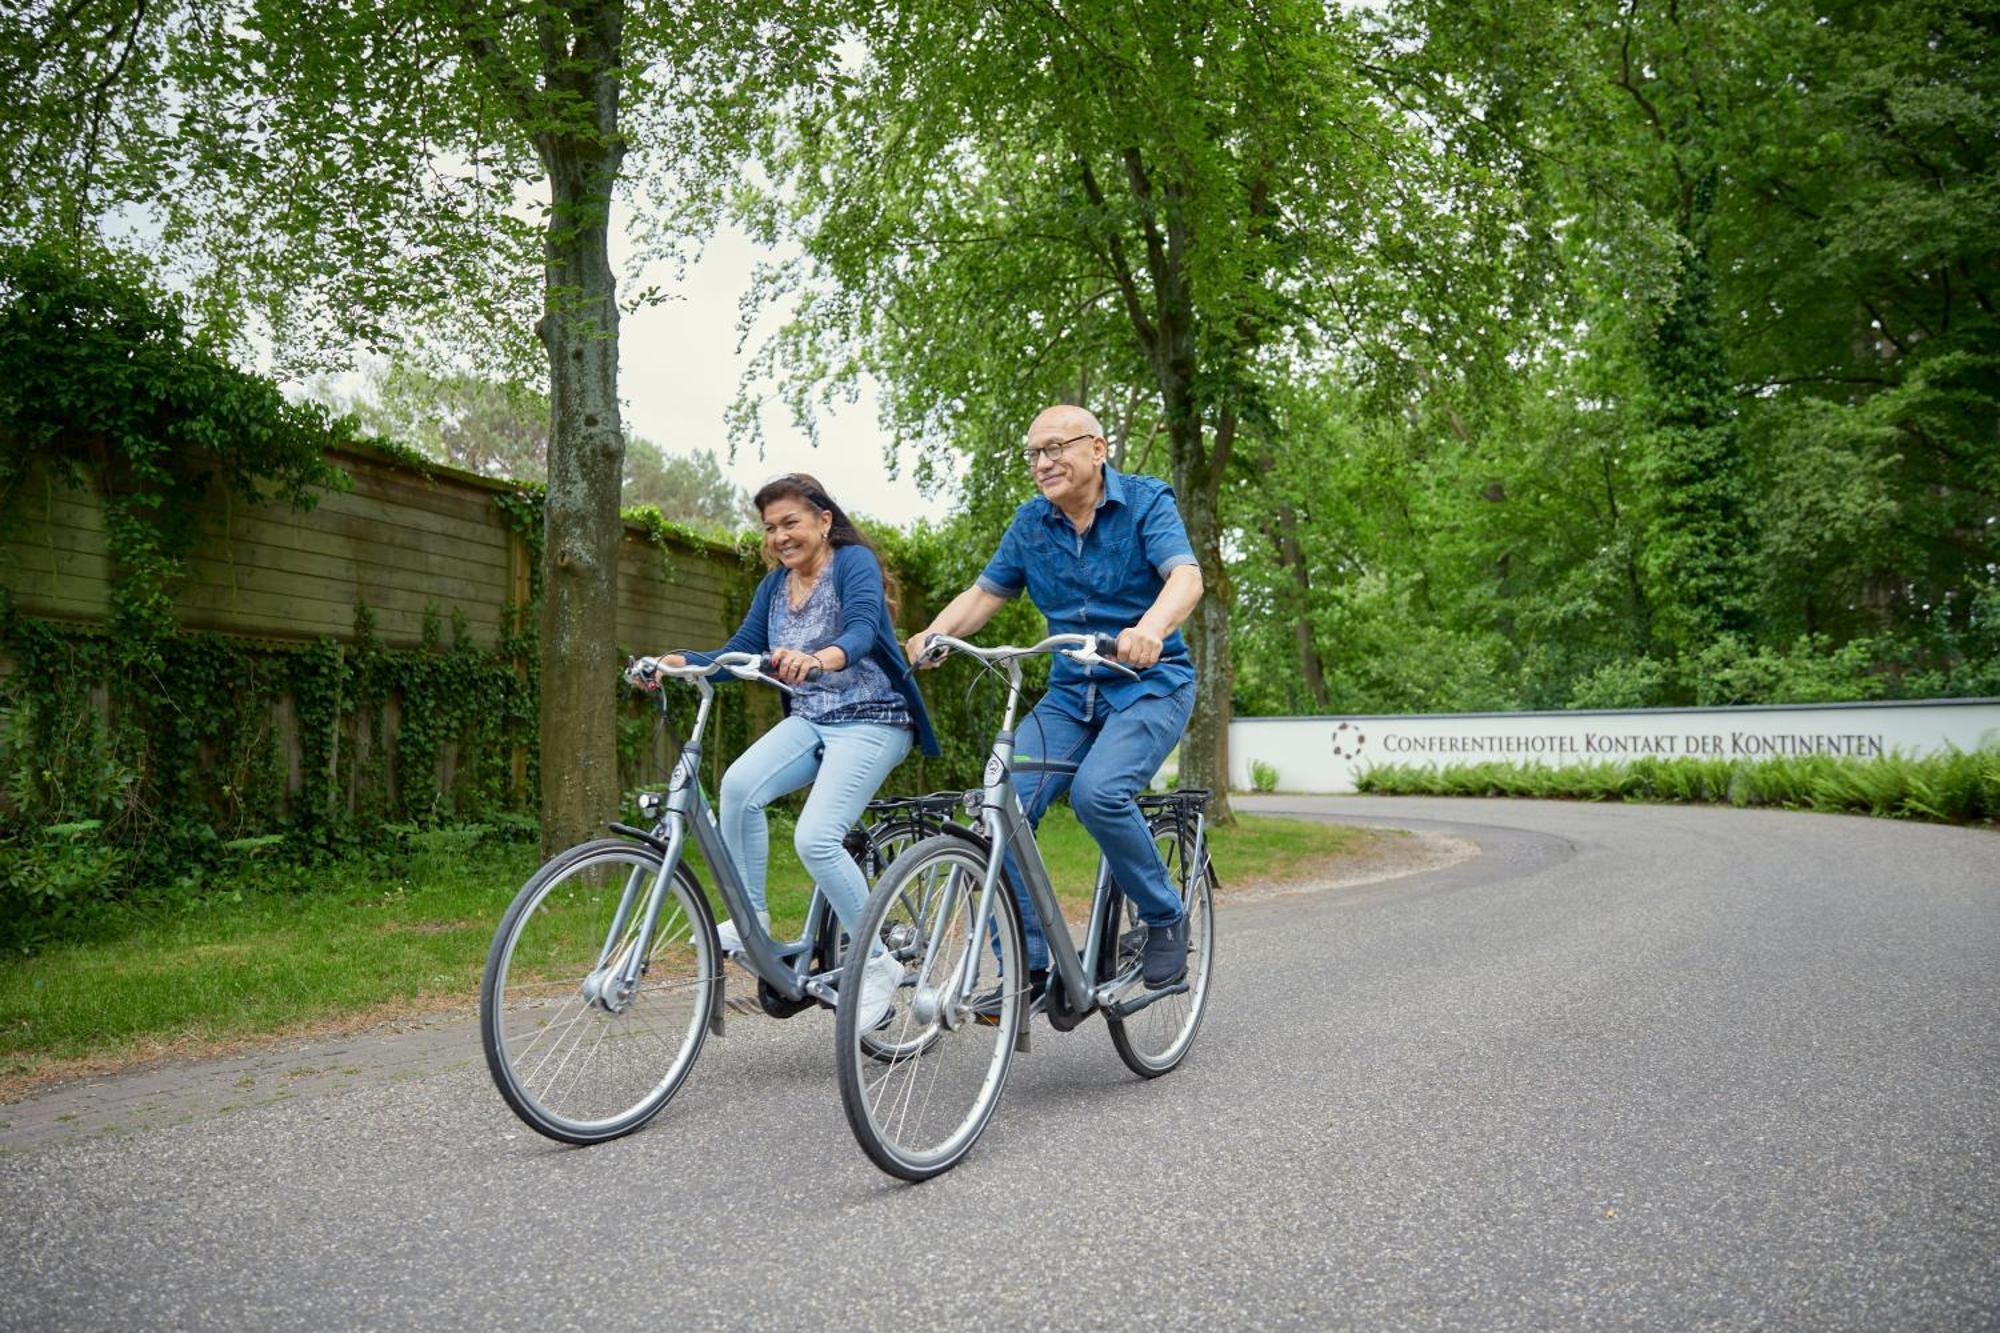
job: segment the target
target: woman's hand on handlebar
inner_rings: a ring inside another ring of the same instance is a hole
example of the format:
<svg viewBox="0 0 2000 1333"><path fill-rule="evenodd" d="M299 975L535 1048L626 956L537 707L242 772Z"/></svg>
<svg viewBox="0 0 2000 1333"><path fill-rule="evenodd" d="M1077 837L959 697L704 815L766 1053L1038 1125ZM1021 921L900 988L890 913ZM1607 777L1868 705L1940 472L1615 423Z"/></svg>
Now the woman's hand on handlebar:
<svg viewBox="0 0 2000 1333"><path fill-rule="evenodd" d="M772 649L768 658L768 672L788 685L796 686L806 680L812 672L827 670L826 664L820 656L799 650L781 647Z"/></svg>
<svg viewBox="0 0 2000 1333"><path fill-rule="evenodd" d="M648 691L658 690L660 683L659 677L650 667L657 666L679 668L687 663L683 654L663 654L649 658L642 657L633 661L625 672L628 683Z"/></svg>

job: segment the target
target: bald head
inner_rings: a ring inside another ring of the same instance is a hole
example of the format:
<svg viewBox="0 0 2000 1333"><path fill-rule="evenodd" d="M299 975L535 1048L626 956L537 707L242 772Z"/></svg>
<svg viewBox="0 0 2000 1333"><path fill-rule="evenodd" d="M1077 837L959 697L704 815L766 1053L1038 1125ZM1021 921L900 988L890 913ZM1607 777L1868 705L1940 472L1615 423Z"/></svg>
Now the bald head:
<svg viewBox="0 0 2000 1333"><path fill-rule="evenodd" d="M1098 419L1086 409L1075 405L1059 404L1044 409L1038 414L1029 427L1027 438L1032 441L1053 433L1057 439L1086 434L1101 439L1104 433Z"/></svg>
<svg viewBox="0 0 2000 1333"><path fill-rule="evenodd" d="M1044 496L1078 523L1087 526L1089 516L1103 492L1102 469L1108 449L1097 417L1077 405L1050 406L1038 414L1027 432L1025 453L1030 460L1036 484Z"/></svg>

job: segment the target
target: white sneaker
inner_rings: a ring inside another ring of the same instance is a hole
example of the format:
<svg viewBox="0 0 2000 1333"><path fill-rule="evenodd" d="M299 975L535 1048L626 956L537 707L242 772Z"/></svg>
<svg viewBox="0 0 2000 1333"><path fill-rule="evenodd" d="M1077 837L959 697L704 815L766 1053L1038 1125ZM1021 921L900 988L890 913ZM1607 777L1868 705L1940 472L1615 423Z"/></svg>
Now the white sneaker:
<svg viewBox="0 0 2000 1333"><path fill-rule="evenodd" d="M743 949L743 943L738 929L733 920L726 919L718 924L717 933L721 950L725 954L740 953ZM770 928L770 916L768 911L760 911L756 915L767 933Z"/></svg>
<svg viewBox="0 0 2000 1333"><path fill-rule="evenodd" d="M864 1032L871 1031L885 1020L892 1001L906 974L903 966L892 954L880 953L871 957L864 968L860 998L861 1008L858 1017L859 1029Z"/></svg>

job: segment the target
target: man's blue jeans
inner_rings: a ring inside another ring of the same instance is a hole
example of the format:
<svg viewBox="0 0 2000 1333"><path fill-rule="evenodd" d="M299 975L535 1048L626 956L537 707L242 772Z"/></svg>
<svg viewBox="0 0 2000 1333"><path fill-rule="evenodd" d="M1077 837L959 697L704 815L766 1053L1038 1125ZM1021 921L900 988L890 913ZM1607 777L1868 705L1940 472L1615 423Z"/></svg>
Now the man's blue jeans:
<svg viewBox="0 0 2000 1333"><path fill-rule="evenodd" d="M1078 762L1076 774L1015 773L1011 779L1031 824L1037 825L1050 804L1067 790L1077 818L1105 854L1116 882L1148 925L1170 925L1182 916L1178 892L1170 885L1136 798L1183 736L1193 705L1195 688L1191 682L1171 695L1144 698L1116 711L1091 686L1052 688L1017 729L1017 756ZM1038 917L1023 893L1019 893L1030 968L1048 967L1048 945ZM1008 870L1017 886L1020 880L1009 854Z"/></svg>

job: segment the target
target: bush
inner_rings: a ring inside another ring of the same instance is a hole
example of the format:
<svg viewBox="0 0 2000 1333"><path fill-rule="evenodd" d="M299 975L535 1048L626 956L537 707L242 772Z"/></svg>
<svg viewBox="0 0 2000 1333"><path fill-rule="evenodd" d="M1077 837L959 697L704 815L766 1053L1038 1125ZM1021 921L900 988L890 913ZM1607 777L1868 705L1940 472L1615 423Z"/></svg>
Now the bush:
<svg viewBox="0 0 2000 1333"><path fill-rule="evenodd" d="M1377 794L1475 796L1708 803L1852 813L1953 823L2000 823L2000 744L1914 757L1898 753L1866 760L1817 755L1746 761L1704 758L1654 758L1557 767L1497 762L1429 767L1388 765L1368 769L1356 778L1358 790Z"/></svg>
<svg viewBox="0 0 2000 1333"><path fill-rule="evenodd" d="M1278 782L1278 773L1274 765L1261 761L1253 761L1251 768L1253 790L1262 793L1275 792Z"/></svg>
<svg viewBox="0 0 2000 1333"><path fill-rule="evenodd" d="M35 833L0 840L0 947L10 952L30 952L50 937L73 930L107 906L121 890L124 852L99 840L102 821L89 820L48 826Z"/></svg>

